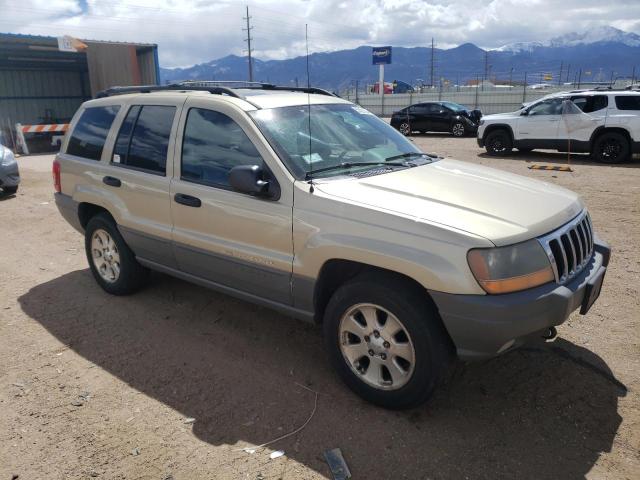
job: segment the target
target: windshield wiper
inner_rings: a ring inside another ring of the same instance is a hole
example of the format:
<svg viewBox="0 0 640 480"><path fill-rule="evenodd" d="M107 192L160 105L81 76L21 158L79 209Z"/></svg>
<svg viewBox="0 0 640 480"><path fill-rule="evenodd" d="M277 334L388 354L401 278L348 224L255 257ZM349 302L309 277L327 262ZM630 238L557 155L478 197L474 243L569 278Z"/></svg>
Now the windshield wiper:
<svg viewBox="0 0 640 480"><path fill-rule="evenodd" d="M353 167L366 166L388 166L407 167L411 167L415 165L398 162L387 162L386 160L383 162L346 162L331 166L309 171L305 175L305 180L310 180L317 173L325 172L340 169L349 169Z"/></svg>
<svg viewBox="0 0 640 480"><path fill-rule="evenodd" d="M385 159L385 162L387 162L403 158L420 157L425 157L423 156L429 157L433 159L438 157L436 155L419 152L407 152L409 153L405 153L389 157Z"/></svg>

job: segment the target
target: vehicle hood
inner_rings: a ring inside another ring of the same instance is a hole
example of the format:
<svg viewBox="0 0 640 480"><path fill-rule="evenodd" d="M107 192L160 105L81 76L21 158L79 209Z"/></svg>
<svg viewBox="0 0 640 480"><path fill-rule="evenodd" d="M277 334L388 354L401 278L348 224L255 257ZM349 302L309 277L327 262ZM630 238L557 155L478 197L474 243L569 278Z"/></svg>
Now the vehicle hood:
<svg viewBox="0 0 640 480"><path fill-rule="evenodd" d="M559 227L570 220L583 210L584 206L578 195L561 187L498 170L469 163L449 159L445 159L425 165L364 178L343 177L316 184L317 188L326 194L349 202L405 216L412 220L438 224L486 238L498 246L520 242L545 234Z"/></svg>
<svg viewBox="0 0 640 480"><path fill-rule="evenodd" d="M498 121L502 120L518 118L520 115L520 111L518 110L519 111L505 113L485 115L482 118L485 122Z"/></svg>

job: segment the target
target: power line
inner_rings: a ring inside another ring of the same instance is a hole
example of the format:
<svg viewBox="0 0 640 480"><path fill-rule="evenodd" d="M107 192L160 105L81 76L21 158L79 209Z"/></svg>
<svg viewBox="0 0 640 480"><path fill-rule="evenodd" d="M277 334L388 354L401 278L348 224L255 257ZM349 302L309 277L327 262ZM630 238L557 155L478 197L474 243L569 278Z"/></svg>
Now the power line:
<svg viewBox="0 0 640 480"><path fill-rule="evenodd" d="M246 6L246 17L243 17L244 20L246 20L246 29L243 28L242 30L247 32L247 38L243 41L247 41L248 61L248 71L249 81L252 82L253 80L252 50L251 43L252 38L250 34L253 27L250 26L250 21L251 17L249 14L249 8L250 7Z"/></svg>

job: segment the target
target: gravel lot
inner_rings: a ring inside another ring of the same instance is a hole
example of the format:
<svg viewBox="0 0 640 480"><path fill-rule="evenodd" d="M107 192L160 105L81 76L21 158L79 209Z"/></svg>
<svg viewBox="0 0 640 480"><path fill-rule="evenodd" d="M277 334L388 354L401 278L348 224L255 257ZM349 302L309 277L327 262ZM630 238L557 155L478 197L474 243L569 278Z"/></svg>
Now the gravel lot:
<svg viewBox="0 0 640 480"><path fill-rule="evenodd" d="M572 161L574 173L527 170L529 162L563 164L566 156L550 152L494 158L484 156L473 140L431 135L412 137L424 150L506 170L568 187L584 196L599 234L613 245L613 256L601 297L587 316L571 315L554 342L535 345L480 364L458 365L451 379L428 406L405 412L385 411L364 403L344 388L326 362L319 328L160 274L155 274L149 288L132 297L111 297L100 290L88 271L82 237L63 221L53 204L50 174L51 155L19 158L23 181L17 196L0 199L0 358L0 479L128 479L302 479L331 478L322 453L329 448L341 448L355 478L405 479L431 478L640 479L640 248L640 161L613 167L594 164L585 159ZM314 410L316 395L308 389L318 392L316 414L301 432L251 454L240 450L278 437L302 425ZM283 457L269 459L269 452L284 449Z"/></svg>

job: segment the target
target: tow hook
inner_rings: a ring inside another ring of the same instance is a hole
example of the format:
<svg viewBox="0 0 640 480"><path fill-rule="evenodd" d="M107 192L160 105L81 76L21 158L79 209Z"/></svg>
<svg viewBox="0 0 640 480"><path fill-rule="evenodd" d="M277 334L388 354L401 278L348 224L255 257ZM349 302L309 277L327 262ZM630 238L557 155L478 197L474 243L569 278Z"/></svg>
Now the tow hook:
<svg viewBox="0 0 640 480"><path fill-rule="evenodd" d="M557 335L557 331L555 327L552 326L545 330L542 335L542 338L546 340L550 340L554 339Z"/></svg>

